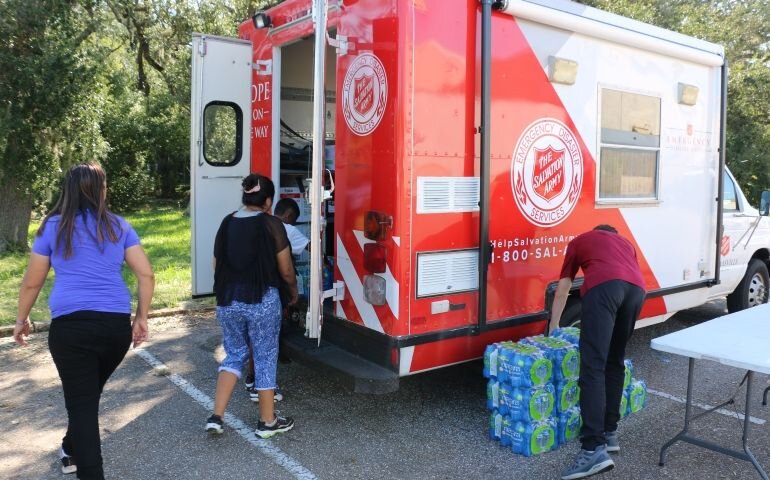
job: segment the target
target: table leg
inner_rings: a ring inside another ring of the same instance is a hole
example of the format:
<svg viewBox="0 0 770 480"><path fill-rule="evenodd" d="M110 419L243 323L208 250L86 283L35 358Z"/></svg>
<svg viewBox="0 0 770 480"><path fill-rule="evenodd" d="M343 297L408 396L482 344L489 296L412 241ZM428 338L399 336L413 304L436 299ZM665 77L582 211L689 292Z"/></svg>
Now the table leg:
<svg viewBox="0 0 770 480"><path fill-rule="evenodd" d="M754 372L748 370L747 375L746 389L747 387L744 424L742 443L744 451L749 460L754 466L763 480L770 480L765 472L749 448L748 441L750 423L751 403L751 395L753 378Z"/></svg>
<svg viewBox="0 0 770 480"><path fill-rule="evenodd" d="M685 411L685 418L683 430L674 437L661 448L659 466L664 466L666 450L672 445L688 434L691 414L692 402L692 393L694 370L694 358L688 358L688 377L686 398Z"/></svg>

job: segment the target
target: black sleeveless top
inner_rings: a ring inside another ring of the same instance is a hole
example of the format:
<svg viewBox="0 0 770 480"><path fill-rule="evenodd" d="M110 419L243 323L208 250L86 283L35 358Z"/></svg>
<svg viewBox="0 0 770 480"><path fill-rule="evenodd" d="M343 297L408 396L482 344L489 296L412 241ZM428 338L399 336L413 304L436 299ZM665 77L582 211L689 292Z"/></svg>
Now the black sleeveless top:
<svg viewBox="0 0 770 480"><path fill-rule="evenodd" d="M215 238L214 253L216 260L214 280L214 292L216 296L217 306L229 306L234 301L250 304L259 304L269 287L280 288L282 280L279 271L276 257L277 253L288 247L289 243L285 229L281 220L268 214L241 217L230 214L223 219Z"/></svg>

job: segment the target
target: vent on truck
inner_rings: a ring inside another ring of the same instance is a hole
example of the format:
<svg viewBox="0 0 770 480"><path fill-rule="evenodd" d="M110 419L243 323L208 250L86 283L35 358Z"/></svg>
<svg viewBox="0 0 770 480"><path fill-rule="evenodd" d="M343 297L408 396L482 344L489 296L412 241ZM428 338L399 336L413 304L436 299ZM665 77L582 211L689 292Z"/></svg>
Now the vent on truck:
<svg viewBox="0 0 770 480"><path fill-rule="evenodd" d="M417 184L417 214L434 213L449 213L479 211L479 177L418 177Z"/></svg>
<svg viewBox="0 0 770 480"><path fill-rule="evenodd" d="M474 290L478 289L478 249L424 253L417 253L417 297L435 296Z"/></svg>

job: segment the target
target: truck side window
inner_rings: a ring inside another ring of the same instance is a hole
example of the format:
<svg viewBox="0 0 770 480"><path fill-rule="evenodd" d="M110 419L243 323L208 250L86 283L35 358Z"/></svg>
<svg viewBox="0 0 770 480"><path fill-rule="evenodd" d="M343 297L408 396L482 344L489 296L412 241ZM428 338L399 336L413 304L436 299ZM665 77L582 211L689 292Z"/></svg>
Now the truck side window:
<svg viewBox="0 0 770 480"><path fill-rule="evenodd" d="M620 201L629 200L658 200L659 153L660 147L661 99L657 97L609 89L601 89L601 134L599 180L599 199Z"/></svg>
<svg viewBox="0 0 770 480"><path fill-rule="evenodd" d="M736 192L735 185L730 176L725 173L723 179L724 177L723 202L723 211L737 211L738 209L737 195Z"/></svg>
<svg viewBox="0 0 770 480"><path fill-rule="evenodd" d="M232 102L211 102L205 107L203 119L203 152L206 162L215 166L229 166L234 165L240 161L242 152L242 131L243 119L240 107Z"/></svg>

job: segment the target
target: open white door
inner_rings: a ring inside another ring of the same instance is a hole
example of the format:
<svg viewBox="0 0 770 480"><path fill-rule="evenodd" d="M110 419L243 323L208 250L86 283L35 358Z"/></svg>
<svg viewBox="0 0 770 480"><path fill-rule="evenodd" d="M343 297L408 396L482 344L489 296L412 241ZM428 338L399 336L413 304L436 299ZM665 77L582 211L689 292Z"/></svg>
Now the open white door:
<svg viewBox="0 0 770 480"><path fill-rule="evenodd" d="M221 221L227 213L237 210L240 206L242 178L250 173L251 68L252 50L251 43L243 40L194 34L192 44L191 149L191 218L192 296L204 295L213 293L213 248L215 235Z"/></svg>

